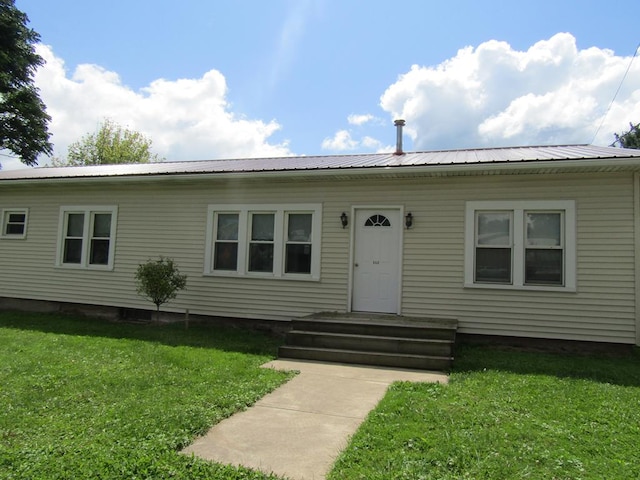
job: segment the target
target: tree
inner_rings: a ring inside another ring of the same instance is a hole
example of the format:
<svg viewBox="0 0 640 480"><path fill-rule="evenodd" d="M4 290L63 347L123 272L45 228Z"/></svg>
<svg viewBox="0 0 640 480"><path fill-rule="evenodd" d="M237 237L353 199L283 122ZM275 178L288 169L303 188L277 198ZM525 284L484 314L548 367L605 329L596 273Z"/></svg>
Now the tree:
<svg viewBox="0 0 640 480"><path fill-rule="evenodd" d="M142 163L161 160L157 155L150 152L152 141L139 132L125 128L109 119L105 119L100 125L97 131L86 135L69 146L67 160L53 159L53 165L57 166L70 165L68 166L115 164Z"/></svg>
<svg viewBox="0 0 640 480"><path fill-rule="evenodd" d="M37 165L37 158L39 154L51 155L53 148L49 140L48 124L51 119L46 112L46 107L39 97L38 89L34 85L33 76L38 66L44 63L43 58L36 54L34 45L40 40L39 34L27 27L28 16L15 7L14 0L0 0L0 149L6 149L19 156L22 162L30 166Z"/></svg>
<svg viewBox="0 0 640 480"><path fill-rule="evenodd" d="M135 275L137 286L137 293L151 300L156 306L156 321L159 321L160 306L170 300L176 297L179 290L186 288L186 284L187 276L180 273L173 260L169 258L165 258L161 256L158 260L149 260L145 263L139 265Z"/></svg>
<svg viewBox="0 0 640 480"><path fill-rule="evenodd" d="M640 123L635 125L630 122L630 130L620 135L614 133L616 140L612 145L618 144L621 148L640 149Z"/></svg>

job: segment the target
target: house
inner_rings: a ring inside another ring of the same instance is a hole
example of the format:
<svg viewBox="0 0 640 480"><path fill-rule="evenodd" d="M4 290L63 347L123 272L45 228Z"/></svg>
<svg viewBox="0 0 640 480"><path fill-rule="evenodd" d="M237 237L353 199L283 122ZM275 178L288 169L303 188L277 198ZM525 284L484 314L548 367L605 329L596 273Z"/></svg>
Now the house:
<svg viewBox="0 0 640 480"><path fill-rule="evenodd" d="M457 319L460 334L468 334L640 344L640 151L584 145L570 145L427 152L297 157L30 169L0 172L0 307L46 306L60 302L80 308L150 309L154 306L136 294L134 275L138 264L159 256L171 257L188 277L188 287L163 308L168 311L279 323L318 312L366 312Z"/></svg>

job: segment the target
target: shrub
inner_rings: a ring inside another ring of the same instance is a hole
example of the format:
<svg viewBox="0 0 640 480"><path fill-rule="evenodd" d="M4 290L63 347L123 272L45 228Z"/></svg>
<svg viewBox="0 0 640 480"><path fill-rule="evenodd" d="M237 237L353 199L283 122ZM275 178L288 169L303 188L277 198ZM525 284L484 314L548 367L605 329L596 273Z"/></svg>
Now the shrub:
<svg viewBox="0 0 640 480"><path fill-rule="evenodd" d="M186 287L187 276L180 273L177 267L172 259L161 256L158 260L149 260L145 263L139 265L135 276L138 294L152 301L156 306L156 320L159 321L159 314L161 305L176 297L178 292Z"/></svg>

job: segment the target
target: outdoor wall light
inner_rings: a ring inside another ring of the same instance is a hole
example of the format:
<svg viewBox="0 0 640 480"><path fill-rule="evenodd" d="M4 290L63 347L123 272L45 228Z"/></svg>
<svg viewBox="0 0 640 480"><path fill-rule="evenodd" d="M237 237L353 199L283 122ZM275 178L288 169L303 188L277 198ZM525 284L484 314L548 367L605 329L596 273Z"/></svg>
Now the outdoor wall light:
<svg viewBox="0 0 640 480"><path fill-rule="evenodd" d="M344 212L343 211L340 217L340 218L343 229L348 225L348 218L346 213Z"/></svg>
<svg viewBox="0 0 640 480"><path fill-rule="evenodd" d="M413 224L413 217L411 212L410 212L406 214L405 219L405 225L407 229L411 228Z"/></svg>

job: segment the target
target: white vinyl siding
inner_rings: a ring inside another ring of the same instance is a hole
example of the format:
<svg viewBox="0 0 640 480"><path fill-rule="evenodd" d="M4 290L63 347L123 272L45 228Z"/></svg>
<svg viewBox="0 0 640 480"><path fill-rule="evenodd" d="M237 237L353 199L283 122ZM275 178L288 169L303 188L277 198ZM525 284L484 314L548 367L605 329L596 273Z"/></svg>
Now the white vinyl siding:
<svg viewBox="0 0 640 480"><path fill-rule="evenodd" d="M167 177L156 182L114 179L108 181L38 182L28 185L1 185L0 204L29 208L28 236L22 241L5 241L0 246L0 296L150 309L154 306L136 294L134 276L137 265L160 255L173 258L182 272L188 274L188 288L163 307L165 311L252 319L285 320L322 311L346 311L348 306L351 223L343 230L339 215L354 205L376 205L383 199L385 204L402 206L415 217L412 228L404 231L403 242L401 314L410 316L458 318L461 333L500 335L634 343L636 331L634 201L633 173L585 173L542 175L497 175L399 179L389 178L282 179L259 180ZM575 202L576 236L576 291L480 288L465 288L465 206L471 201L532 202L549 199ZM298 205L302 202L322 207L318 220L321 234L317 282L293 281L295 277L270 279L259 276L203 275L203 264L214 265L204 258L213 239L213 225L207 226L209 205L218 205L229 214L232 207L246 205ZM114 265L109 275L94 269L56 268L60 205L93 205L118 205Z"/></svg>
<svg viewBox="0 0 640 480"><path fill-rule="evenodd" d="M2 209L0 219L2 223L1 225L0 238L13 239L26 239L27 231L28 209Z"/></svg>

